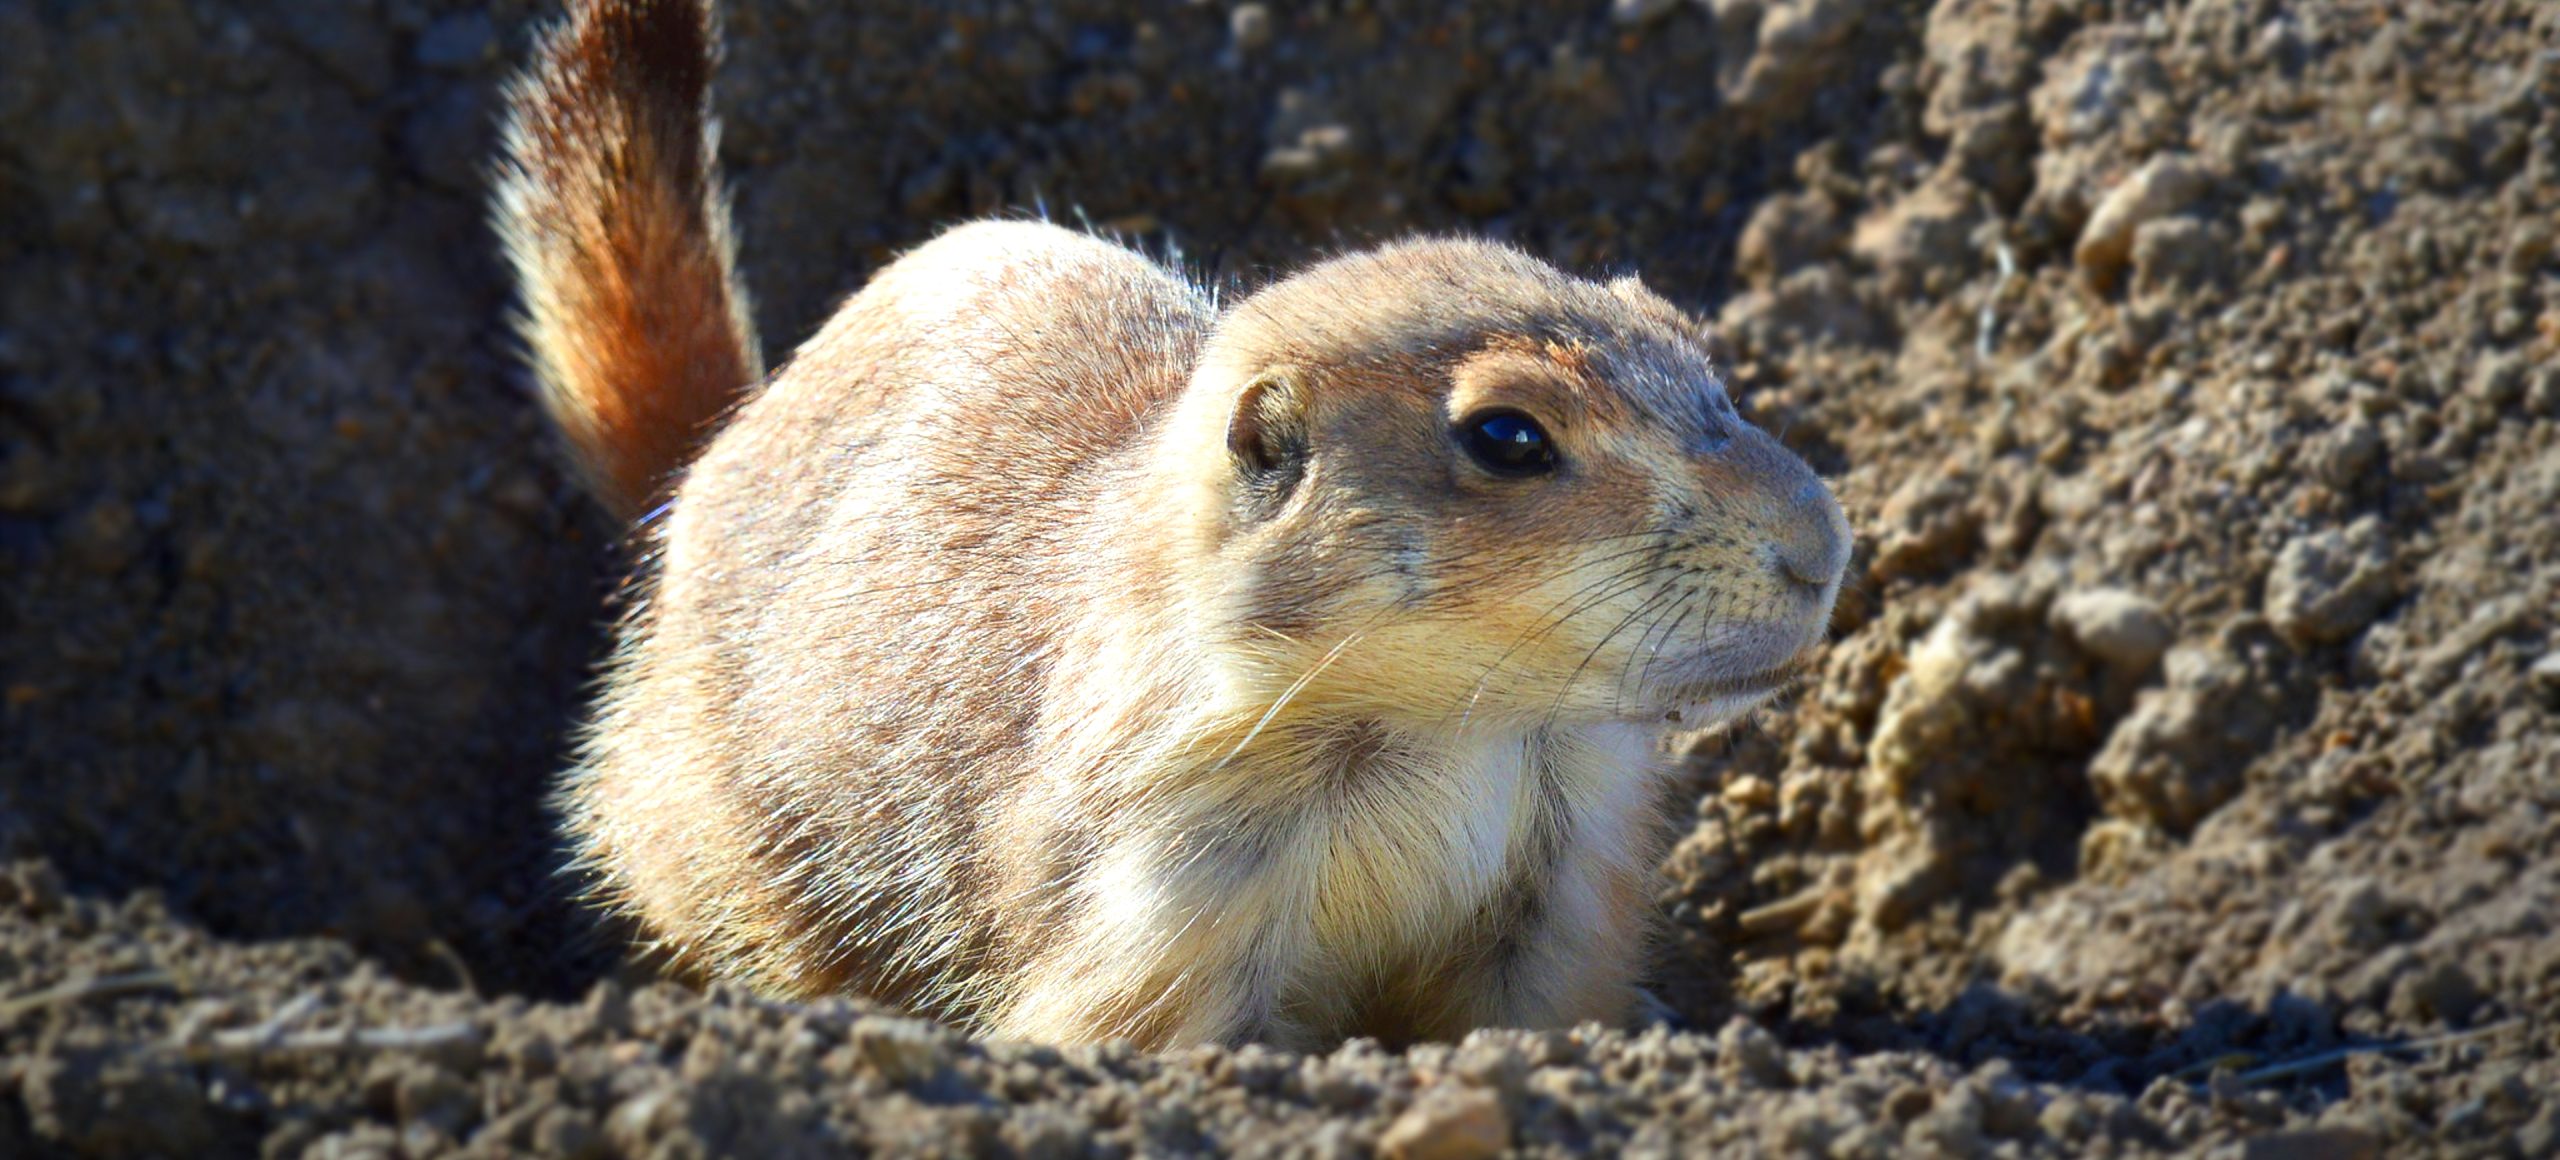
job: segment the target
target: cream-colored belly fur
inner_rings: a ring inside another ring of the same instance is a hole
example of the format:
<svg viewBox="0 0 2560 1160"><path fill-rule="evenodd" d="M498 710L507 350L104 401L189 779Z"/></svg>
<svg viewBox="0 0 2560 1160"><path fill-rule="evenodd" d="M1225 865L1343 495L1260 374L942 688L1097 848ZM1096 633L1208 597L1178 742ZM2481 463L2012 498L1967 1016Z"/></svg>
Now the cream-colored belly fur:
<svg viewBox="0 0 2560 1160"><path fill-rule="evenodd" d="M994 1022L997 1032L1035 1039L1090 1035L1098 1021L1134 1038L1169 1029L1175 1042L1260 1038L1292 1046L1326 1043L1374 1019L1376 1008L1427 1012L1409 1030L1419 1038L1479 1025L1553 1026L1625 1016L1644 915L1640 888L1657 856L1653 811L1662 762L1655 728L1610 724L1524 734L1401 737L1357 759L1291 770L1225 770L1148 823L1122 829L1080 884L1081 922ZM1115 1009L1131 994L1157 997L1143 1008Z"/></svg>

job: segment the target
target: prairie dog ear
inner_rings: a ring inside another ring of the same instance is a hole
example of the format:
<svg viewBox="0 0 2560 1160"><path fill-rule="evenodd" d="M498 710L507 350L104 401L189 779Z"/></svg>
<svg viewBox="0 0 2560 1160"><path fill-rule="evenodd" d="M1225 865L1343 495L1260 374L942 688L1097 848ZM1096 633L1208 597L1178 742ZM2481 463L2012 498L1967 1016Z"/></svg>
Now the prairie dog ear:
<svg viewBox="0 0 2560 1160"><path fill-rule="evenodd" d="M1307 454L1308 420L1304 410L1305 396L1295 368L1279 367L1265 370L1248 382L1238 396L1227 427L1227 444L1240 472L1251 479L1292 484Z"/></svg>

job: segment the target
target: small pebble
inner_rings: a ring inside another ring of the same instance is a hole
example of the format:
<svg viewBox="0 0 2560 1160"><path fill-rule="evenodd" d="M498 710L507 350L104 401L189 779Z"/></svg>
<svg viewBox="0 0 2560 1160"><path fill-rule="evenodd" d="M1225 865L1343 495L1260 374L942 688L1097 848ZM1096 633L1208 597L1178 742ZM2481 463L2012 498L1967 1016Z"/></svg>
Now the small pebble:
<svg viewBox="0 0 2560 1160"><path fill-rule="evenodd" d="M2315 440L2307 450L2308 465L2315 478L2339 491L2347 491L2368 474L2376 464L2383 448L2382 436L2375 424L2358 417Z"/></svg>
<svg viewBox="0 0 2560 1160"><path fill-rule="evenodd" d="M1747 774L1736 778L1724 787L1722 793L1727 802L1749 809L1764 809L1774 804L1776 800L1775 787L1767 778Z"/></svg>
<svg viewBox="0 0 2560 1160"><path fill-rule="evenodd" d="M914 1019L876 1016L859 1019L852 1028L851 1040L861 1058L891 1084L906 1084L929 1078L942 1066L944 1051L930 1024Z"/></svg>
<svg viewBox="0 0 2560 1160"><path fill-rule="evenodd" d="M1242 52L1253 52L1267 46L1273 38L1271 13L1267 5L1260 3L1246 3L1236 7L1230 14L1230 32L1235 48Z"/></svg>
<svg viewBox="0 0 2560 1160"><path fill-rule="evenodd" d="M1610 8L1611 19L1618 25L1632 27L1649 24L1661 18L1677 6L1677 0L1612 0Z"/></svg>
<svg viewBox="0 0 2560 1160"><path fill-rule="evenodd" d="M2402 977L2395 989L2391 1004L2394 1014L2416 1021L2434 1019L2455 1027L2466 1025L2488 997L2474 977L2460 963L2442 962Z"/></svg>
<svg viewBox="0 0 2560 1160"><path fill-rule="evenodd" d="M2166 616L2154 602L2133 592L2112 588L2099 588L2070 593L2057 600L2052 611L2053 622L2071 634L2084 650L2122 673L2146 672L2172 644L2173 631Z"/></svg>
<svg viewBox="0 0 2560 1160"><path fill-rule="evenodd" d="M2379 522L2369 516L2346 530L2333 529L2301 536L2284 546L2266 583L2265 613L2280 634L2300 648L2328 644L2351 638L2377 618L2394 594L2389 559L2383 548Z"/></svg>
<svg viewBox="0 0 2560 1160"><path fill-rule="evenodd" d="M1497 1096L1486 1090L1443 1086L1426 1093L1388 1128L1379 1141L1379 1152L1392 1160L1481 1160L1501 1155L1508 1145L1510 1133L1507 1116Z"/></svg>
<svg viewBox="0 0 2560 1160"><path fill-rule="evenodd" d="M2530 666L2527 676L2529 685L2545 706L2560 711L2560 648L2541 657Z"/></svg>
<svg viewBox="0 0 2560 1160"><path fill-rule="evenodd" d="M2075 261L2085 281L2094 290L2104 292L2113 289L2132 255L2136 233L2145 224L2181 210L2205 190L2211 181L2200 165L2186 154L2165 154L2154 159L2108 192L2090 216L2075 249Z"/></svg>

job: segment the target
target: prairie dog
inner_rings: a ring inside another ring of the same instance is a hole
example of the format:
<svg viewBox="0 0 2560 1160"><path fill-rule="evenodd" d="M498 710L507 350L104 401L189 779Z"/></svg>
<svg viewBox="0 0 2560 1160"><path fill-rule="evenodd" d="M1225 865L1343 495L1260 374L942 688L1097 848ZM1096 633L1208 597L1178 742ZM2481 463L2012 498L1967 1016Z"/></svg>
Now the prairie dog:
<svg viewBox="0 0 2560 1160"><path fill-rule="evenodd" d="M786 995L855 991L1005 1037L1322 1047L1352 1034L1411 1042L1493 1025L1551 1027L1631 1015L1655 869L1671 835L1660 735L1671 713L1691 726L1732 719L1793 678L1821 639L1849 552L1842 511L1808 466L1737 416L1685 316L1633 279L1581 281L1507 247L1453 238L1408 241L1323 262L1225 306L1177 273L1116 245L1041 223L988 221L956 227L885 268L760 388L709 143L707 81L718 38L707 0L578 0L515 89L496 214L529 307L521 322L550 409L602 500L626 516L666 503L642 528L644 574L560 801L595 892L683 965ZM731 398L740 401L696 456L690 449Z"/></svg>

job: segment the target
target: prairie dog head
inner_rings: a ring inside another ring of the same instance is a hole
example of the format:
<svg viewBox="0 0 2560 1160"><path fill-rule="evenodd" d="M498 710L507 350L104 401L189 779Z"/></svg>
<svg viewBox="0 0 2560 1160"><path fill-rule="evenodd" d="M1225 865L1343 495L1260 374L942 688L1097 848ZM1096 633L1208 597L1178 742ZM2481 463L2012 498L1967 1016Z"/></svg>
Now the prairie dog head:
<svg viewBox="0 0 2560 1160"><path fill-rule="evenodd" d="M1849 533L1836 499L1800 459L1738 416L1684 315L1631 279L1602 284L1572 278L1508 247L1432 239L1334 260L1250 296L1219 322L1164 438L1186 537L1173 548L1193 599L1192 628L1217 648L1241 702L1308 701L1415 729L1680 718L1692 726L1732 718L1787 682L1823 634L1849 554Z"/></svg>

